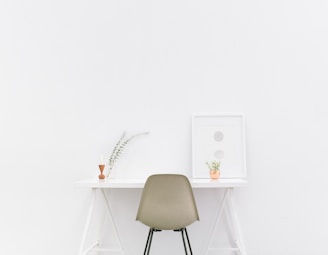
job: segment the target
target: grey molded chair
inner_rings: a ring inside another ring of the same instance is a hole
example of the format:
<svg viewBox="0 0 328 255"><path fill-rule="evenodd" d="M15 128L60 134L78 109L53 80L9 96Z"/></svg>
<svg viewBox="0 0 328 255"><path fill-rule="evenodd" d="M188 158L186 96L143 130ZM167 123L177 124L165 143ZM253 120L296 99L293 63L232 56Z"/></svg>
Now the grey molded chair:
<svg viewBox="0 0 328 255"><path fill-rule="evenodd" d="M199 219L197 208L190 183L186 176L177 174L158 174L149 176L145 184L142 194L136 219L137 220L150 227L148 236L144 252L144 255L149 254L153 235L154 232L165 230L173 230L181 233L184 247L186 255L188 254L187 251L185 237L186 237L188 243L190 254L192 254L192 251L186 227Z"/></svg>

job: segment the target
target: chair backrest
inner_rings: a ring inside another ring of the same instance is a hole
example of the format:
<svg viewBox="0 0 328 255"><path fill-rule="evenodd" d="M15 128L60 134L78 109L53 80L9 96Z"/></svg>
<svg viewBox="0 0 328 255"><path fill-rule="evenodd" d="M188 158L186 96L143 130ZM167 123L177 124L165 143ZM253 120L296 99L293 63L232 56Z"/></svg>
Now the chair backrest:
<svg viewBox="0 0 328 255"><path fill-rule="evenodd" d="M183 228L198 220L199 220L198 212L190 182L186 176L177 174L158 174L149 176L143 189L136 220L137 220L152 228L162 230L174 230Z"/></svg>

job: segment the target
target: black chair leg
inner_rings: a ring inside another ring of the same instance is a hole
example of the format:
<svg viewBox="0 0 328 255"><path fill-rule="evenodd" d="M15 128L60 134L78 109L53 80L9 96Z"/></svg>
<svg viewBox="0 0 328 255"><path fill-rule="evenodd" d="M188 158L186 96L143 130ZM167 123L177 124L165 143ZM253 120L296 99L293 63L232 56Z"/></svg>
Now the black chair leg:
<svg viewBox="0 0 328 255"><path fill-rule="evenodd" d="M175 230L173 231L181 232L181 234L183 242L185 253L187 255L188 255L186 244L185 238L187 239L190 255L194 254L192 252L190 241L189 238L187 231L187 229L186 228L182 228L182 229Z"/></svg>
<svg viewBox="0 0 328 255"><path fill-rule="evenodd" d="M144 252L144 255L148 255L150 251L150 248L152 240L154 229L150 228L146 244Z"/></svg>
<svg viewBox="0 0 328 255"><path fill-rule="evenodd" d="M185 237L186 237L190 253L190 255L193 255L189 238L186 227L181 229L175 230L173 231L180 232L181 232L181 234L183 242L185 253L187 255L188 255L188 253L186 245ZM145 249L144 251L144 255L149 255L151 245L153 236L154 231L155 232L162 231L156 229L150 228L146 243Z"/></svg>
<svg viewBox="0 0 328 255"><path fill-rule="evenodd" d="M185 235L186 235L189 248L190 254L191 255L193 254L192 251L190 242L189 237L187 231L186 227L185 229L184 227Z"/></svg>
<svg viewBox="0 0 328 255"><path fill-rule="evenodd" d="M185 253L187 255L188 255L187 251L186 246L184 235L184 229L182 229L180 230L182 237L183 242Z"/></svg>

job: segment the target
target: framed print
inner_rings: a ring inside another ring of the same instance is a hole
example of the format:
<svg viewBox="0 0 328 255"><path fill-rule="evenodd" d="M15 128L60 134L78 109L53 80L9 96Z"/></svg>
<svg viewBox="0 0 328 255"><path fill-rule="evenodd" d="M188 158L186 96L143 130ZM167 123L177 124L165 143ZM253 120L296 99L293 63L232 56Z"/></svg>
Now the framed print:
<svg viewBox="0 0 328 255"><path fill-rule="evenodd" d="M230 114L193 114L192 119L192 158L193 178L210 178L209 173L209 168L207 164L216 161L220 163L220 178L246 178L245 145L244 118L242 114L234 113Z"/></svg>

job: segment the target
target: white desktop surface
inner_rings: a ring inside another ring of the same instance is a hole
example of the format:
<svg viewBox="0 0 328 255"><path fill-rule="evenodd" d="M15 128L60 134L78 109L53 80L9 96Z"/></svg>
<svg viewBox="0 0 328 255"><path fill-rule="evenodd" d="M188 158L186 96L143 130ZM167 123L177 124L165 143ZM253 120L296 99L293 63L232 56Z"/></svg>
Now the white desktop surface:
<svg viewBox="0 0 328 255"><path fill-rule="evenodd" d="M137 179L115 178L112 179L110 178L103 180L99 180L98 178L89 179L87 180L79 181L75 184L79 187L98 188L143 188L145 183L146 179ZM234 178L224 179L224 178L216 180L206 179L193 179L189 179L189 180L193 188L230 188L243 187L247 186L248 182L247 180L239 178Z"/></svg>

